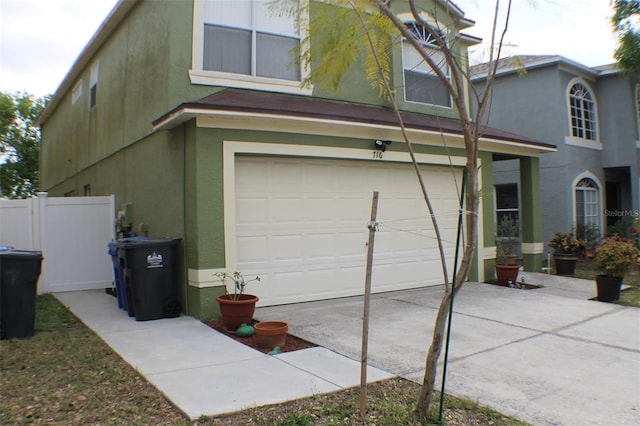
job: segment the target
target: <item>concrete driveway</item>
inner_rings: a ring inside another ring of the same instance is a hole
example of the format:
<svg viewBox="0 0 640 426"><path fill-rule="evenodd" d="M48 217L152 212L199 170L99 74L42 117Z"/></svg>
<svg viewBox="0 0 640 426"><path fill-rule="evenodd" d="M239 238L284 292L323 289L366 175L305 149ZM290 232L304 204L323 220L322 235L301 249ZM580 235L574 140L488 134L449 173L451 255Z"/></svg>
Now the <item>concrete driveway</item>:
<svg viewBox="0 0 640 426"><path fill-rule="evenodd" d="M640 309L587 300L594 295L594 282L537 274L525 274L528 282L542 283L546 287L535 290L519 290L477 283L467 283L455 301L446 392L471 399L507 414L538 425L640 425ZM426 352L430 341L435 314L442 292L441 286L374 295L371 304L369 364L417 382L422 381ZM363 305L362 296L334 300L258 308L255 316L261 320L277 319L289 322L290 333L356 360L360 360Z"/></svg>

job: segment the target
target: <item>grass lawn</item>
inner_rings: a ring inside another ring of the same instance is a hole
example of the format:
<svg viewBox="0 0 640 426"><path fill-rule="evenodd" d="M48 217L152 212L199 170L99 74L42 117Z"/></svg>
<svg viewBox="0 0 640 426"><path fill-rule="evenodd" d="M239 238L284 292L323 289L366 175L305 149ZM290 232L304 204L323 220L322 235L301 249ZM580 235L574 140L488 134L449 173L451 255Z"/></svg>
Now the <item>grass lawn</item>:
<svg viewBox="0 0 640 426"><path fill-rule="evenodd" d="M625 306L640 307L640 271L638 268L625 274L623 284L631 287L622 291L620 300L611 303L621 304ZM583 260L579 260L576 267L575 276L579 278L594 280L596 275L601 273L596 267L594 259L585 259Z"/></svg>
<svg viewBox="0 0 640 426"><path fill-rule="evenodd" d="M0 348L0 398L2 402L0 413L0 424L50 424L203 425L413 425L436 423L438 404L434 404L433 416L420 422L411 413L419 388L418 384L398 378L382 381L368 386L368 406L371 407L365 416L357 415L359 404L358 388L275 405L251 409L225 416L199 419L196 423L188 421L162 395L51 295L42 295L37 298L35 335L29 339L2 341ZM470 425L522 425L526 424L469 401L447 397L443 424Z"/></svg>

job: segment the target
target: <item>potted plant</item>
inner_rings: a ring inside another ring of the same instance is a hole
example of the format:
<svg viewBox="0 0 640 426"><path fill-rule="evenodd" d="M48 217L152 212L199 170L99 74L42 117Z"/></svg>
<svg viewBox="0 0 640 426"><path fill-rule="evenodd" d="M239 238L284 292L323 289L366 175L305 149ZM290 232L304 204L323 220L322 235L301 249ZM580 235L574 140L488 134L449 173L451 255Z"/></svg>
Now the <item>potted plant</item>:
<svg viewBox="0 0 640 426"><path fill-rule="evenodd" d="M553 255L556 268L557 275L566 276L574 276L576 264L580 254L584 251L586 246L584 241L578 238L572 233L568 233L556 232L553 238L549 243L549 247L554 249Z"/></svg>
<svg viewBox="0 0 640 426"><path fill-rule="evenodd" d="M495 263L496 277L498 283L505 286L512 285L516 283L520 265L517 261L518 246L520 245L520 233L518 221L510 216L506 215L501 218L498 225L496 240L496 259Z"/></svg>
<svg viewBox="0 0 640 426"><path fill-rule="evenodd" d="M255 324L255 331L254 340L258 345L259 347L270 350L274 349L276 347L282 347L286 341L288 329L288 323L283 321L262 321Z"/></svg>
<svg viewBox="0 0 640 426"><path fill-rule="evenodd" d="M620 296L620 292L625 272L631 269L637 260L638 256L638 249L635 242L623 238L615 234L614 236L605 238L596 250L596 261L598 268L604 273L596 276L597 294L598 300L608 302L618 300Z"/></svg>
<svg viewBox="0 0 640 426"><path fill-rule="evenodd" d="M239 272L236 271L232 274L221 272L215 274L217 278L225 284L226 294L215 297L219 304L222 322L224 323L226 329L231 332L235 332L242 324L251 324L255 310L255 306L259 298L253 294L244 294L245 286L252 282L261 280L259 275L252 279L248 280ZM231 280L233 284L234 292L230 294L226 289L227 280Z"/></svg>

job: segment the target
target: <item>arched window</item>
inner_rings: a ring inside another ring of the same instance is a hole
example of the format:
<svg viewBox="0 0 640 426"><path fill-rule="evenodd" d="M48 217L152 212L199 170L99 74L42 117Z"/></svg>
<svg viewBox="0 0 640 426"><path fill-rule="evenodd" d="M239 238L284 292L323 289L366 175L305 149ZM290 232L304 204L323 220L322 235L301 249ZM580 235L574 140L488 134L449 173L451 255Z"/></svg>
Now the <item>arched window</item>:
<svg viewBox="0 0 640 426"><path fill-rule="evenodd" d="M583 178L577 183L575 188L576 216L576 228L578 231L594 227L600 229L600 197L598 185L591 179L587 178Z"/></svg>
<svg viewBox="0 0 640 426"><path fill-rule="evenodd" d="M594 98L586 85L578 82L573 84L570 88L569 93L569 99L571 126L571 136L577 138L590 140L594 141L598 141L597 121L596 106Z"/></svg>
<svg viewBox="0 0 640 426"><path fill-rule="evenodd" d="M410 43L403 41L402 50L402 57L404 73L405 95L405 101L448 107L452 107L452 101L449 93L430 66ZM431 58L448 77L449 69L443 53L432 34L424 27L413 22L408 22L404 24L415 39L428 51ZM445 34L441 32L441 37L446 38Z"/></svg>

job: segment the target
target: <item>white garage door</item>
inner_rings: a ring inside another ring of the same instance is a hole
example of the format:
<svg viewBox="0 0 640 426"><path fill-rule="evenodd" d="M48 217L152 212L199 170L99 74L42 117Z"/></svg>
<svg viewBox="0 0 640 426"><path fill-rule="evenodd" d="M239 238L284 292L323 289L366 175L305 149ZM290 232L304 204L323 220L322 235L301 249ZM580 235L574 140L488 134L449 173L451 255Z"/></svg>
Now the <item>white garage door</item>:
<svg viewBox="0 0 640 426"><path fill-rule="evenodd" d="M261 296L261 306L315 300L363 294L372 191L379 191L378 221L381 225L376 233L372 291L379 292L439 284L443 282L437 247L432 228L413 168L410 164L367 161L271 157L236 157L236 214L237 268L247 276L261 275L263 281L251 284L249 292ZM424 175L442 230L451 271L457 222L458 196L451 169L443 166L424 166ZM457 172L458 183L461 174Z"/></svg>

